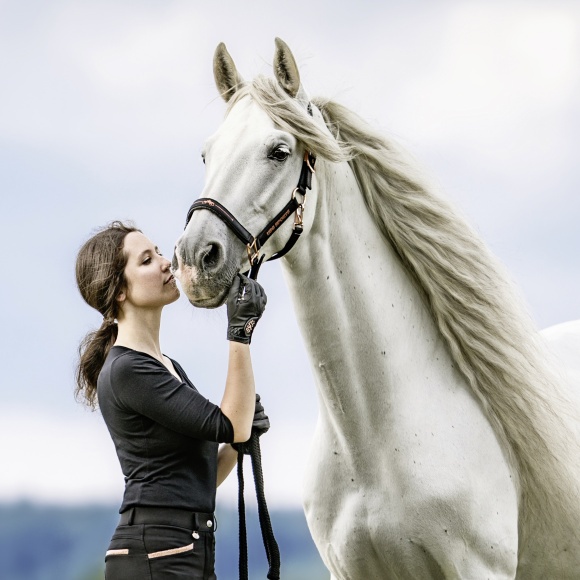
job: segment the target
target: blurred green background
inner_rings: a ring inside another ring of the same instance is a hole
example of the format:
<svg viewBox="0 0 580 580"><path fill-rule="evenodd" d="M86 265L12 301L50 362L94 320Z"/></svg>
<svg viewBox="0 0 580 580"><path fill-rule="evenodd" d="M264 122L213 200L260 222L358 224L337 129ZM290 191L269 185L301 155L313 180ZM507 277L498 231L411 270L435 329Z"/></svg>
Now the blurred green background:
<svg viewBox="0 0 580 580"><path fill-rule="evenodd" d="M115 506L65 507L26 503L0 505L0 580L104 580L104 554L119 517ZM281 554L281 579L286 580L328 580L329 576L317 553L301 510L271 511L272 523ZM228 508L217 511L218 529L216 540L216 570L219 580L232 580L238 578L238 516L236 510ZM251 580L266 579L267 563L260 533L257 514L253 509L247 513L248 531L249 575Z"/></svg>

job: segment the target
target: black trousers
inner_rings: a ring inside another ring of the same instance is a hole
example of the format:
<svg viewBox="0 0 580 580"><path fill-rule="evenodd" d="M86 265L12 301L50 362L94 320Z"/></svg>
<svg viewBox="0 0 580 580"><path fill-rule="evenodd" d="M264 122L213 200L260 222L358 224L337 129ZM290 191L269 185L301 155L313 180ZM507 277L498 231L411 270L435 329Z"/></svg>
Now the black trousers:
<svg viewBox="0 0 580 580"><path fill-rule="evenodd" d="M106 580L216 580L214 567L215 559L215 520L212 514L203 514L163 508L133 508L121 515L121 520L113 535L105 559L106 565L105 576Z"/></svg>

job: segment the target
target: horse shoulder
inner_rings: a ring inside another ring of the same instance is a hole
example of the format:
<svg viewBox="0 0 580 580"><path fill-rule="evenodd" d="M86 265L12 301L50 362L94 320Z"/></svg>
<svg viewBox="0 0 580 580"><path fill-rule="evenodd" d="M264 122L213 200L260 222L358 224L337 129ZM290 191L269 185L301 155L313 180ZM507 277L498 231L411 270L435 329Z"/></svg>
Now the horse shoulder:
<svg viewBox="0 0 580 580"><path fill-rule="evenodd" d="M513 577L517 564L517 491L499 447L485 440L495 439L483 417L478 417L471 395L458 393L450 394L458 411L446 429L436 431L437 421L431 423L429 417L433 418L433 401L423 404L415 396L413 408L403 414L406 421L397 424L395 437L378 438L369 436L372 446L363 451L348 449L330 424L319 423L313 449L311 480L306 490L306 512L313 537L326 564L339 577L380 577L381 571L389 570L390 576L399 578L436 577L484 577L491 569L497 573L494 577ZM431 386L443 398L444 387ZM479 450L474 455L467 452L471 446ZM475 473L487 473L486 477L474 477ZM458 451L464 460L457 461Z"/></svg>

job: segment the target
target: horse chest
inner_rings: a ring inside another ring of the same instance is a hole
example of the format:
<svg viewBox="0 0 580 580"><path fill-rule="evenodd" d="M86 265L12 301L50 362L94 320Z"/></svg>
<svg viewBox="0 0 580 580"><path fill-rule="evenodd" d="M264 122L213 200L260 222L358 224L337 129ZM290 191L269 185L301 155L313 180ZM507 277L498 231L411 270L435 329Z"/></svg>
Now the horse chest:
<svg viewBox="0 0 580 580"><path fill-rule="evenodd" d="M487 553L502 569L513 570L517 546L517 520L515 490L495 437L471 396L463 390L450 391L446 407L448 415L430 412L430 400L395 405L396 410L385 415L372 412L358 414L351 427L348 412L354 405L353 397L323 408L312 449L305 490L305 510L313 537L326 563L336 578L440 578L440 568L451 574L474 562L466 548L466 537L471 548ZM471 476L484 466L493 466L494 478L482 481ZM464 568L465 577L478 577L476 571ZM375 401L375 407L388 406L386 402ZM435 397L440 400L445 397L442 390ZM431 394L440 387L432 386Z"/></svg>

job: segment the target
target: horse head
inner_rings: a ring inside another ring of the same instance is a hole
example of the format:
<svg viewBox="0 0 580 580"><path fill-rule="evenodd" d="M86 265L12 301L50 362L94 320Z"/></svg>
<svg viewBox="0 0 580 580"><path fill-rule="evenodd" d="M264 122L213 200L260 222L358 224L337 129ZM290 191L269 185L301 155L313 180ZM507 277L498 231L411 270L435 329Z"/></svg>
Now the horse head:
<svg viewBox="0 0 580 580"><path fill-rule="evenodd" d="M271 221L291 198L295 196L306 148L293 134L289 126L283 127L276 124L266 110L256 102L256 87L244 82L224 44L220 43L215 52L213 65L216 85L221 95L228 105L226 118L215 134L206 141L202 155L206 167L205 183L201 198L207 199L205 209L215 209L216 201L253 236L270 228ZM176 244L173 267L190 302L195 306L213 308L222 304L237 272L247 270L251 255L229 226L212 211L190 211L186 228ZM274 62L275 82L286 107L290 107L299 124L302 117L307 124L313 122L308 98L300 82L299 71L291 51L283 41L277 38ZM277 225L259 253L267 258L282 249L292 234L292 218ZM312 224L312 212L305 216L302 226L306 236ZM315 198L316 187L307 197ZM309 206L314 207L313 199L309 199Z"/></svg>

